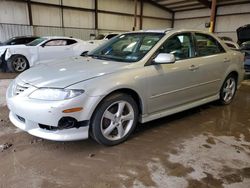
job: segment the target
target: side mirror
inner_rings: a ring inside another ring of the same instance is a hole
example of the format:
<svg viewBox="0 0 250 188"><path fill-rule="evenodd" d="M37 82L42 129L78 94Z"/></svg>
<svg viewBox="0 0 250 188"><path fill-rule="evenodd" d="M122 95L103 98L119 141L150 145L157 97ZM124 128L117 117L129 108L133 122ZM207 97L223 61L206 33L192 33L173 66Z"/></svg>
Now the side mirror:
<svg viewBox="0 0 250 188"><path fill-rule="evenodd" d="M173 54L167 53L162 53L158 54L154 60L153 59L154 63L159 64L167 64L174 63L175 61L175 56Z"/></svg>

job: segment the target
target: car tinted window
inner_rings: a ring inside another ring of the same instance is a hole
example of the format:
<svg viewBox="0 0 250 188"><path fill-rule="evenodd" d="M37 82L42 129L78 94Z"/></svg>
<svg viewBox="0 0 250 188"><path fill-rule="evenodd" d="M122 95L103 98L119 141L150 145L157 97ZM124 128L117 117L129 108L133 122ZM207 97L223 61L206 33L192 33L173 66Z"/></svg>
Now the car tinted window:
<svg viewBox="0 0 250 188"><path fill-rule="evenodd" d="M119 34L110 34L105 37L108 39L110 39L118 35Z"/></svg>
<svg viewBox="0 0 250 188"><path fill-rule="evenodd" d="M193 48L193 46L191 34L187 33L182 34L176 35L170 38L168 38L160 48L159 53L170 53L174 55L175 55L176 60L186 59L194 57Z"/></svg>
<svg viewBox="0 0 250 188"><path fill-rule="evenodd" d="M68 39L67 41L67 45L71 45L76 43L78 42L72 39Z"/></svg>
<svg viewBox="0 0 250 188"><path fill-rule="evenodd" d="M212 37L213 36L197 33L195 34L196 42L196 56L200 57L201 56L206 56L221 53L225 52L223 48L218 42L217 40Z"/></svg>
<svg viewBox="0 0 250 188"><path fill-rule="evenodd" d="M225 42L226 45L230 48L236 49L237 47L234 45L230 43Z"/></svg>
<svg viewBox="0 0 250 188"><path fill-rule="evenodd" d="M56 40L51 40L46 43L45 46L66 46L67 45L67 41L62 39L54 39Z"/></svg>

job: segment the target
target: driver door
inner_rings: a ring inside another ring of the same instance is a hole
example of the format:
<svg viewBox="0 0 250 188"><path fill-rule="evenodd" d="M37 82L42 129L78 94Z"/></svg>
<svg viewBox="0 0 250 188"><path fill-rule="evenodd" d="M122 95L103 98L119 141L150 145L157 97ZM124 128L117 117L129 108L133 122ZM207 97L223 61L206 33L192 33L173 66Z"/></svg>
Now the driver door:
<svg viewBox="0 0 250 188"><path fill-rule="evenodd" d="M182 33L171 37L167 39L164 43L160 48L157 53L171 53L175 55L176 61L170 64L153 64L149 66L145 67L148 77L148 113L155 113L160 111L178 106L189 102L193 100L197 99L197 83L199 82L198 73L198 69L194 63L193 59L194 55L194 45L191 33Z"/></svg>

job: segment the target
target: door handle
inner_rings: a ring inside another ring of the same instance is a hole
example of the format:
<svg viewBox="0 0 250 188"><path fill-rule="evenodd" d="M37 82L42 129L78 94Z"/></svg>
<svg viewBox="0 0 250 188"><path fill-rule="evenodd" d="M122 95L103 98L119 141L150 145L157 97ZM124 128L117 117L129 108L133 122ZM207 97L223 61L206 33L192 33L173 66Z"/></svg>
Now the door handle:
<svg viewBox="0 0 250 188"><path fill-rule="evenodd" d="M190 71L194 71L200 68L198 67L200 66L191 65L189 68Z"/></svg>

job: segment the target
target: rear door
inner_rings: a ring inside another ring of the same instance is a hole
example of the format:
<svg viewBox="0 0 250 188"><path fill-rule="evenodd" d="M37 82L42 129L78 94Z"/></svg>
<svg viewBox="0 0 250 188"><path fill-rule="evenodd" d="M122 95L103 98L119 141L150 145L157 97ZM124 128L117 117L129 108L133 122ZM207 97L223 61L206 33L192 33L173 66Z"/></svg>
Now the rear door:
<svg viewBox="0 0 250 188"><path fill-rule="evenodd" d="M199 86L197 87L198 91L197 94L199 98L202 98L214 95L218 92L221 86L221 84L220 86L221 80L225 73L225 71L231 59L230 58L224 49L217 40L210 35L202 33L195 33L194 38L195 36L195 58L193 59L193 63L197 65L199 70L197 76L197 80L199 80Z"/></svg>

